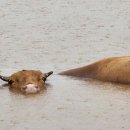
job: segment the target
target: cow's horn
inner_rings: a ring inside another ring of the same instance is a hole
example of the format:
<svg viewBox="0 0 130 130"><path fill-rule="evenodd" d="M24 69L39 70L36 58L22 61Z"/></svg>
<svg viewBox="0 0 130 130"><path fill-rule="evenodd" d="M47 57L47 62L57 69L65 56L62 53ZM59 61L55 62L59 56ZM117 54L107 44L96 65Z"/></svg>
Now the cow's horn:
<svg viewBox="0 0 130 130"><path fill-rule="evenodd" d="M0 74L0 79L4 80L2 81L10 82L10 81L9 77L1 76Z"/></svg>
<svg viewBox="0 0 130 130"><path fill-rule="evenodd" d="M49 71L51 72L45 73L45 78L46 78L52 74L53 74L53 71Z"/></svg>

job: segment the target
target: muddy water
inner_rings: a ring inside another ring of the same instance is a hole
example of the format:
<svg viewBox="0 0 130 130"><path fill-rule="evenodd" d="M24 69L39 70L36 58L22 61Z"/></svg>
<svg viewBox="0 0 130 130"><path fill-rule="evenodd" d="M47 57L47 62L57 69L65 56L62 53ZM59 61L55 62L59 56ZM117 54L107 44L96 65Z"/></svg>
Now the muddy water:
<svg viewBox="0 0 130 130"><path fill-rule="evenodd" d="M130 90L129 85L121 85L101 82L88 79L86 80L77 79L55 75L60 71L88 64L92 62L105 57L125 55L129 55L130 45L130 1L128 0L79 0L21 0L23 1L15 0L1 0L0 3L0 74L9 75L14 72L21 69L38 69L44 71L54 70L54 75L50 77L47 83L47 89L46 91L34 96L26 96L9 90L7 86L1 86L5 82L0 81L0 130L44 130L42 129L51 130L130 130Z"/></svg>

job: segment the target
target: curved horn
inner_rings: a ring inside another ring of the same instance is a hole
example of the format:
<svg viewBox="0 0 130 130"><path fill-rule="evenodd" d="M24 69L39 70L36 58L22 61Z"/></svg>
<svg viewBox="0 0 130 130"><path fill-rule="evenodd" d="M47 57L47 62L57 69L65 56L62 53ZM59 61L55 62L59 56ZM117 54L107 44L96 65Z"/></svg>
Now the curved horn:
<svg viewBox="0 0 130 130"><path fill-rule="evenodd" d="M45 73L45 78L46 78L52 74L53 74L53 71L49 71L51 72Z"/></svg>
<svg viewBox="0 0 130 130"><path fill-rule="evenodd" d="M10 82L10 81L9 77L1 76L0 74L0 79L4 80L2 81Z"/></svg>
<svg viewBox="0 0 130 130"><path fill-rule="evenodd" d="M50 71L50 72L44 74L44 77L42 77L42 80L45 82L48 76L49 76L54 73L52 72L54 71Z"/></svg>

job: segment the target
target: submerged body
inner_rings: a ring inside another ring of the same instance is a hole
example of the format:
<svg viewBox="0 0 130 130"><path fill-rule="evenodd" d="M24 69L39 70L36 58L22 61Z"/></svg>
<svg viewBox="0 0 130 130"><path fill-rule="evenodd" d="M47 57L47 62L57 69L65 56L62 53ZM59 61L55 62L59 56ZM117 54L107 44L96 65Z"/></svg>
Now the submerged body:
<svg viewBox="0 0 130 130"><path fill-rule="evenodd" d="M2 76L0 74L0 79L4 80L4 81L8 82L8 83L10 86L10 88L19 90L24 93L36 93L45 88L45 84L46 78L52 74L53 73L52 71L47 73L42 73L41 71L33 70L21 70L23 71L19 71L15 73L8 77Z"/></svg>
<svg viewBox="0 0 130 130"><path fill-rule="evenodd" d="M78 68L65 71L60 73L62 75L74 76L88 78L92 78L104 81L107 81L121 83L129 84L130 82L130 56L126 56L122 57L113 57L104 59L91 64L83 67Z"/></svg>

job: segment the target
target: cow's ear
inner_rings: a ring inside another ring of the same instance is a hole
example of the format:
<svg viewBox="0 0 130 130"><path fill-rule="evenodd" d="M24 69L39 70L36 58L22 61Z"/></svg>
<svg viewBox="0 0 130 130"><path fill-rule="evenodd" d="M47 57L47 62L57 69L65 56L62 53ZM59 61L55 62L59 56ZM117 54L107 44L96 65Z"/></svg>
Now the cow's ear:
<svg viewBox="0 0 130 130"><path fill-rule="evenodd" d="M52 73L53 75L53 71L51 71L49 72L44 74L44 76L42 78L43 81L46 81L47 77L49 77Z"/></svg>
<svg viewBox="0 0 130 130"><path fill-rule="evenodd" d="M11 81L10 78L11 77L8 77L0 75L0 79L9 83Z"/></svg>
<svg viewBox="0 0 130 130"><path fill-rule="evenodd" d="M27 71L23 69L22 71Z"/></svg>

